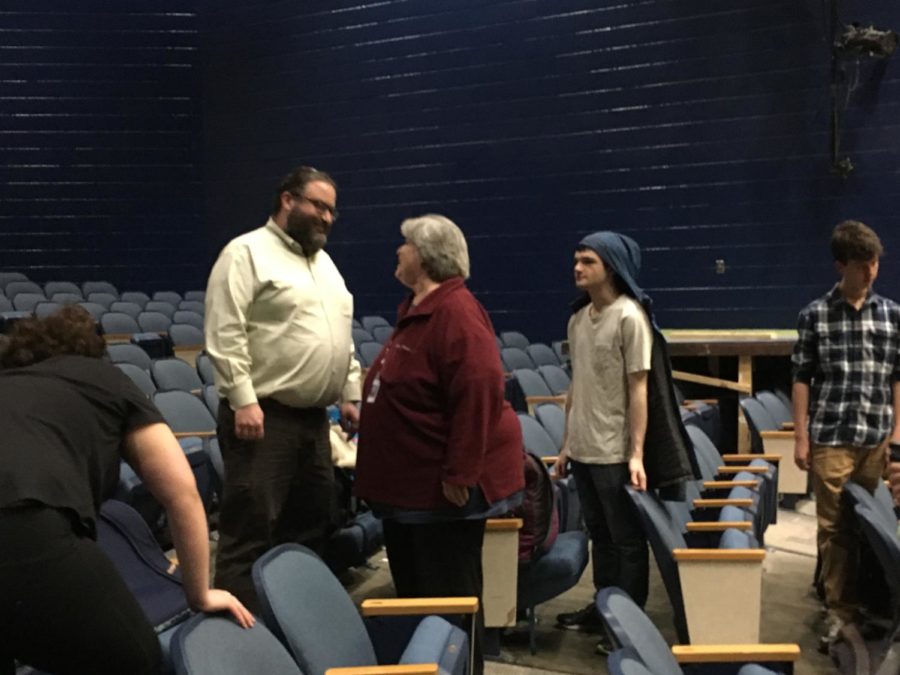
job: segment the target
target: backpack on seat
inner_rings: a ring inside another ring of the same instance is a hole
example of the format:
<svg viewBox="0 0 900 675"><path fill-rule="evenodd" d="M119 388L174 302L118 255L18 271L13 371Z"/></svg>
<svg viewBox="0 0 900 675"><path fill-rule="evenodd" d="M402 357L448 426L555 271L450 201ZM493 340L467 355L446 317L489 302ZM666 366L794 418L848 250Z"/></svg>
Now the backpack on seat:
<svg viewBox="0 0 900 675"><path fill-rule="evenodd" d="M548 470L539 457L526 450L524 454L525 485L522 504L513 511L513 515L523 520L523 525L519 532L519 564L534 562L551 549L559 532L559 517L557 507L556 489Z"/></svg>

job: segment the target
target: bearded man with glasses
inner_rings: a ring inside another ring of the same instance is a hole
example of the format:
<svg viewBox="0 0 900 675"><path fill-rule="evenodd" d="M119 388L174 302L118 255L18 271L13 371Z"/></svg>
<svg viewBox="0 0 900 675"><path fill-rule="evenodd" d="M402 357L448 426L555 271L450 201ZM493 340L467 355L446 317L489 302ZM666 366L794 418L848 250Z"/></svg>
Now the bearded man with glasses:
<svg viewBox="0 0 900 675"><path fill-rule="evenodd" d="M271 217L264 226L235 238L223 249L211 272L207 288L205 330L206 349L215 368L215 382L221 398L217 429L225 466L225 482L220 514L216 582L242 600L255 613L260 613L251 578L252 563L269 548L284 542L301 543L321 553L325 541L336 525L327 405L339 402L346 429L356 430L360 392L360 367L355 358L352 337L353 300L342 277L323 247L337 217L335 181L326 173L310 167L298 167L277 186Z"/></svg>

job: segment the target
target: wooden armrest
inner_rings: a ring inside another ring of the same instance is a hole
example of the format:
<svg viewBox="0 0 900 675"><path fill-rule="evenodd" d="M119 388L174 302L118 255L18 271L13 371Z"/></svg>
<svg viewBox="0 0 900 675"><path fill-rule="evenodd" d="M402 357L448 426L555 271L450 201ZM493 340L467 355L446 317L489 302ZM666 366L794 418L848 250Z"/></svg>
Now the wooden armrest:
<svg viewBox="0 0 900 675"><path fill-rule="evenodd" d="M704 489L726 489L734 487L744 487L752 489L758 489L759 483L754 480L734 480L732 481L704 481L702 485Z"/></svg>
<svg viewBox="0 0 900 675"><path fill-rule="evenodd" d="M800 650L799 645L795 644L718 644L716 645L676 645L672 647L672 653L678 663L731 662L795 662L799 660Z"/></svg>
<svg viewBox="0 0 900 675"><path fill-rule="evenodd" d="M672 375L673 379L711 386L717 388L721 388L739 392L739 393L752 394L750 385L745 384L714 377L696 374L683 371L673 370Z"/></svg>
<svg viewBox="0 0 900 675"><path fill-rule="evenodd" d="M749 454L740 453L742 454L728 454L722 455L723 461L730 462L739 461L744 462L755 459L762 459L768 462L776 463L781 461L782 457L781 455L771 453Z"/></svg>
<svg viewBox="0 0 900 675"><path fill-rule="evenodd" d="M750 530L752 527L752 523L745 521L712 521L708 522L688 522L686 526L687 532L720 532L727 529Z"/></svg>
<svg viewBox="0 0 900 675"><path fill-rule="evenodd" d="M325 671L325 675L436 675L439 671L439 666L435 663L429 664L410 664L402 665L368 666L330 668Z"/></svg>
<svg viewBox="0 0 900 675"><path fill-rule="evenodd" d="M491 518L486 520L485 530L490 532L499 531L520 530L523 526L523 520L520 518Z"/></svg>
<svg viewBox="0 0 900 675"><path fill-rule="evenodd" d="M555 403L559 405L564 405L566 401L566 395L560 395L558 396L526 396L526 402L529 406L544 403Z"/></svg>
<svg viewBox="0 0 900 675"><path fill-rule="evenodd" d="M753 500L749 498L721 499L716 499L694 499L692 503L695 508L722 507L727 506L750 507L753 505Z"/></svg>
<svg viewBox="0 0 900 675"><path fill-rule="evenodd" d="M710 561L714 562L733 561L752 562L764 560L765 554L765 550L761 548L755 548L753 549L673 549L672 553L676 562L687 561Z"/></svg>
<svg viewBox="0 0 900 675"><path fill-rule="evenodd" d="M216 431L192 431L190 432L173 432L176 439L191 437L210 438L216 436Z"/></svg>
<svg viewBox="0 0 900 675"><path fill-rule="evenodd" d="M793 431L795 430L795 426L794 422L783 422L782 425L782 430L787 431Z"/></svg>
<svg viewBox="0 0 900 675"><path fill-rule="evenodd" d="M764 440L768 439L779 440L793 440L794 436L793 431L768 430L766 431L760 431L760 437Z"/></svg>
<svg viewBox="0 0 900 675"><path fill-rule="evenodd" d="M542 462L542 463L548 466L552 466L558 461L558 456L543 456L539 458Z"/></svg>
<svg viewBox="0 0 900 675"><path fill-rule="evenodd" d="M366 616L398 616L444 614L474 614L478 609L479 603L477 597L466 597L411 598L371 599L364 600L361 606L361 615Z"/></svg>
<svg viewBox="0 0 900 675"><path fill-rule="evenodd" d="M718 469L718 473L723 474L734 474L742 472L755 473L760 474L768 472L768 468L760 466L720 466Z"/></svg>

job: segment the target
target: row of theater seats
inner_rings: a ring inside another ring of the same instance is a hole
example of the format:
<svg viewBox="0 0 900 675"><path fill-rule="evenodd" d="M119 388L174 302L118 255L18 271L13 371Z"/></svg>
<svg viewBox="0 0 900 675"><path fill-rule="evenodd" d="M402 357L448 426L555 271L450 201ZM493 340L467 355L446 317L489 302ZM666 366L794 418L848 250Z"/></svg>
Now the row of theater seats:
<svg viewBox="0 0 900 675"><path fill-rule="evenodd" d="M109 344L107 349L110 360L127 375L156 405L182 445L194 472L205 503L213 511L220 496L220 490L224 480L224 465L216 436L216 421L220 399L214 383L213 368L209 357L202 352L198 355L194 366L178 358L153 359L139 346L132 344ZM325 558L332 569L339 571L362 563L383 544L381 523L367 511L358 511L349 518L327 544ZM130 467L123 463L117 497L137 509L161 539L165 537L163 514L158 504L146 492Z"/></svg>

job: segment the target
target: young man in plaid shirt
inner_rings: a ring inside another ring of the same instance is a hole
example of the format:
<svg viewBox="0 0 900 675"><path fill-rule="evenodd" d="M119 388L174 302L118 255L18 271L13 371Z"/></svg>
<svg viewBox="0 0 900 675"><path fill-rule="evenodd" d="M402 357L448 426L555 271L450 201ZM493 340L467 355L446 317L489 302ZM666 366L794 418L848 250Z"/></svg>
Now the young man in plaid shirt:
<svg viewBox="0 0 900 675"><path fill-rule="evenodd" d="M801 310L798 320L798 338L793 355L793 414L795 425L795 462L802 470L812 470L818 525L818 546L822 561L822 577L829 614L827 631L821 643L824 649L837 637L843 624L855 621L858 607L856 588L859 536L851 519L842 516L841 491L847 480L854 480L873 492L886 467L888 441L900 439L900 381L900 305L872 291L883 249L877 234L859 221L843 221L833 231L831 247L840 280L828 293Z"/></svg>

